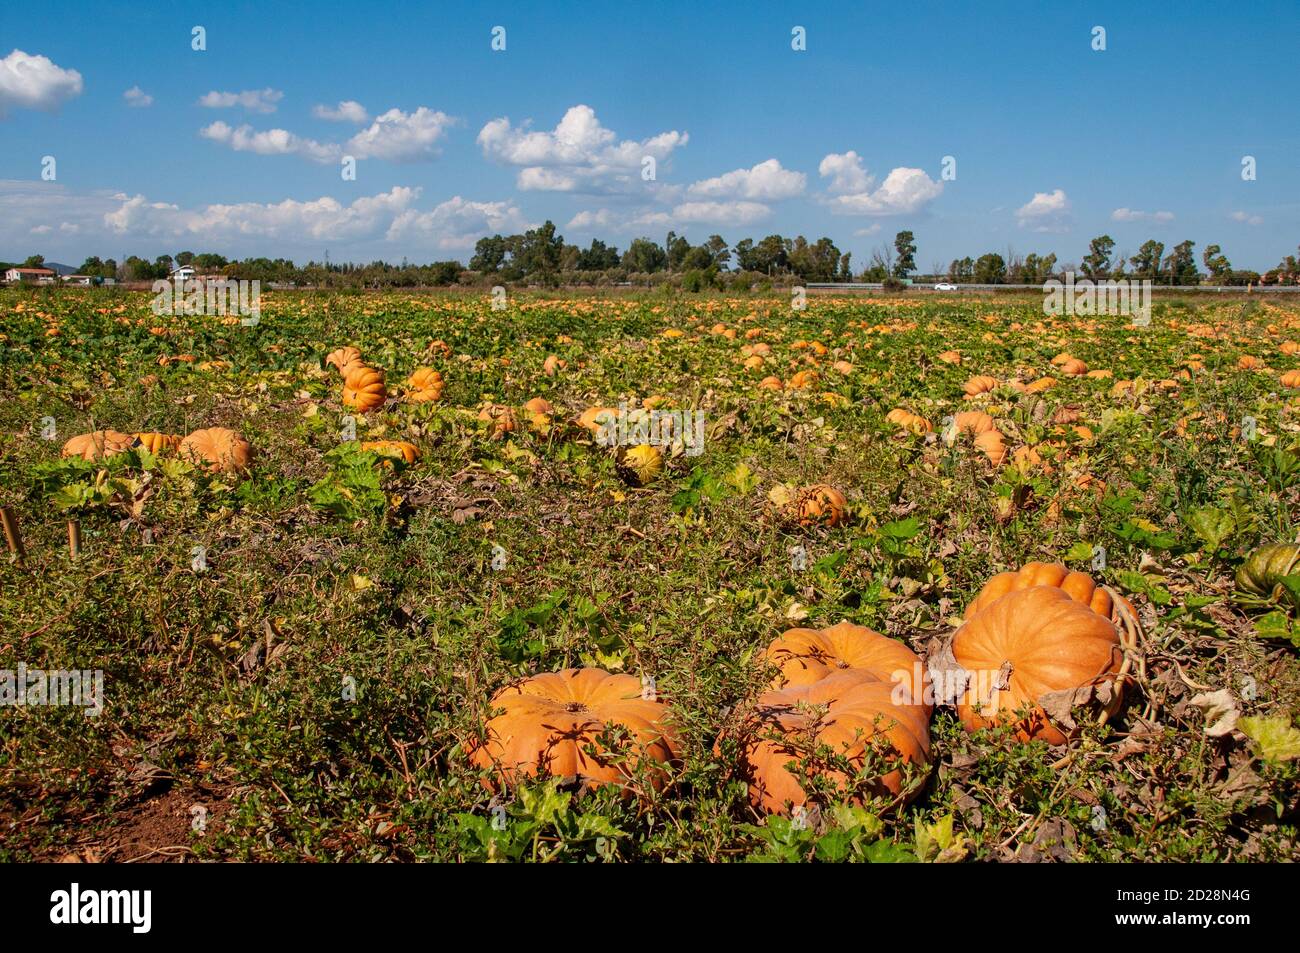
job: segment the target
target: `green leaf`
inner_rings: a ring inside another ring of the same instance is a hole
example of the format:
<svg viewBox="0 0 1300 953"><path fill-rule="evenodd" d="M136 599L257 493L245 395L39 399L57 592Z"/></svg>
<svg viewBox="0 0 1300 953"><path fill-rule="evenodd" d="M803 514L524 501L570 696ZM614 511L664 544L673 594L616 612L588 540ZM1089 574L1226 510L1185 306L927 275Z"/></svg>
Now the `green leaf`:
<svg viewBox="0 0 1300 953"><path fill-rule="evenodd" d="M1065 560L1069 562L1091 561L1093 554L1093 545L1085 541L1078 541L1070 548L1065 555Z"/></svg>
<svg viewBox="0 0 1300 953"><path fill-rule="evenodd" d="M1288 615L1281 611L1273 611L1261 617L1255 621L1255 632L1262 639L1276 639L1291 641L1296 637Z"/></svg>
<svg viewBox="0 0 1300 953"><path fill-rule="evenodd" d="M1185 517L1185 521L1189 527L1203 543L1203 550L1210 553L1218 551L1224 542L1236 532L1235 521L1229 512L1209 505L1193 508Z"/></svg>
<svg viewBox="0 0 1300 953"><path fill-rule="evenodd" d="M1273 762L1300 759L1300 732L1292 726L1289 717L1242 717L1238 722L1238 726L1255 744L1261 757L1265 760Z"/></svg>

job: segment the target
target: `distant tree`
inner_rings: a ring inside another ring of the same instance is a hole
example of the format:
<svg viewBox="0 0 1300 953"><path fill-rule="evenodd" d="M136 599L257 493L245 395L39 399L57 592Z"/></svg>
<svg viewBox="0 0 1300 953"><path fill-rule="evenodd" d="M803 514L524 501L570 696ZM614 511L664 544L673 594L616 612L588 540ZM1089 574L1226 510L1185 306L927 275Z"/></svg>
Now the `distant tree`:
<svg viewBox="0 0 1300 953"><path fill-rule="evenodd" d="M1133 269L1133 278L1155 280L1159 275L1164 247L1163 243L1153 240L1148 240L1141 245L1137 253L1128 260Z"/></svg>
<svg viewBox="0 0 1300 953"><path fill-rule="evenodd" d="M913 234L909 229L897 233L894 243L894 247L898 257L893 265L892 274L895 278L903 279L916 269L915 256L917 249Z"/></svg>
<svg viewBox="0 0 1300 953"><path fill-rule="evenodd" d="M646 238L637 238L632 242L627 251L623 256L622 265L632 272L651 273L664 269L667 263L667 257L661 247L656 243Z"/></svg>
<svg viewBox="0 0 1300 953"><path fill-rule="evenodd" d="M45 267L45 259L43 255L36 254L28 257L23 263L21 267L28 268L41 268Z"/></svg>
<svg viewBox="0 0 1300 953"><path fill-rule="evenodd" d="M1083 260L1081 264L1084 275L1091 279L1105 278L1109 274L1111 267L1111 255L1114 248L1114 241L1108 234L1093 239L1090 244L1089 253Z"/></svg>
<svg viewBox="0 0 1300 953"><path fill-rule="evenodd" d="M714 234L701 246L708 250L712 264L716 265L721 270L726 270L730 262L731 252L725 240L719 235Z"/></svg>
<svg viewBox="0 0 1300 953"><path fill-rule="evenodd" d="M974 266L974 279L977 284L999 284L1005 282L1006 272L1006 265L1002 255L995 253L988 253L979 257Z"/></svg>
<svg viewBox="0 0 1300 953"><path fill-rule="evenodd" d="M1203 251L1202 260L1211 278L1219 282L1232 272L1231 263L1221 252L1220 246L1216 244L1209 244Z"/></svg>
<svg viewBox="0 0 1300 953"><path fill-rule="evenodd" d="M475 254L471 259L469 265L470 270L486 273L496 273L501 267L505 260L507 253L507 242L499 233L491 237L480 238L475 245Z"/></svg>
<svg viewBox="0 0 1300 953"><path fill-rule="evenodd" d="M195 256L193 252L189 251L178 252L174 257L177 266L182 267L191 264Z"/></svg>
<svg viewBox="0 0 1300 953"><path fill-rule="evenodd" d="M1194 242L1190 240L1185 240L1177 245L1166 259L1164 269L1169 285L1194 285L1199 283L1200 277L1193 252Z"/></svg>
<svg viewBox="0 0 1300 953"><path fill-rule="evenodd" d="M579 254L577 262L577 270L584 271L601 271L613 269L619 266L620 258L617 249L612 246L608 246L602 241L593 239L589 248L584 250Z"/></svg>

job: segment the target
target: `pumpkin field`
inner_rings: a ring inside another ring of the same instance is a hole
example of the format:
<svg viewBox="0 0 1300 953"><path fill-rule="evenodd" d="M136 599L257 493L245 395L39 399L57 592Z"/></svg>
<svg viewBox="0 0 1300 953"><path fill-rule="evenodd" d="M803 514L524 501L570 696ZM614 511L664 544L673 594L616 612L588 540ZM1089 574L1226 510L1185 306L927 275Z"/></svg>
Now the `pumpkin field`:
<svg viewBox="0 0 1300 953"><path fill-rule="evenodd" d="M1300 542L1300 305L1283 296L1160 294L1144 327L1125 316L1045 316L1041 295L815 295L654 292L266 292L259 317L154 313L151 294L117 289L0 290L0 495L9 553L0 560L0 672L102 672L97 708L35 696L12 675L0 714L0 861L1278 861L1300 856Z"/></svg>

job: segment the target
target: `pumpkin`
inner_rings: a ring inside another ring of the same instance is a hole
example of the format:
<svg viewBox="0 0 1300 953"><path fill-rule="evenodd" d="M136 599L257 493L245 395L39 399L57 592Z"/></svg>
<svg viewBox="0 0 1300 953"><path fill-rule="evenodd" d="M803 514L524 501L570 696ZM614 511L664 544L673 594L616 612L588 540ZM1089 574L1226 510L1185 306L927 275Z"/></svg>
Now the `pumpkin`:
<svg viewBox="0 0 1300 953"><path fill-rule="evenodd" d="M1034 562L1026 563L1020 570L999 573L990 579L967 607L965 618L969 619L984 608L1007 593L1037 586L1047 586L1061 589L1071 598L1110 620L1117 618L1114 600L1105 587L1099 587L1087 573L1069 570L1063 563ZM1125 608L1133 612L1133 606L1120 596Z"/></svg>
<svg viewBox="0 0 1300 953"><path fill-rule="evenodd" d="M636 486L644 486L655 480L664 468L663 454L658 447L650 444L640 444L624 451L620 450L616 467L620 476L629 483Z"/></svg>
<svg viewBox="0 0 1300 953"><path fill-rule="evenodd" d="M757 385L760 389L776 391L780 391L784 388L781 379L776 376L767 376Z"/></svg>
<svg viewBox="0 0 1300 953"><path fill-rule="evenodd" d="M69 439L62 448L62 457L79 457L83 459L93 461L127 451L134 446L136 440L133 436L109 429L105 429L75 436Z"/></svg>
<svg viewBox="0 0 1300 953"><path fill-rule="evenodd" d="M995 467L1001 467L1007 458L1007 450L1002 433L996 429L975 435L974 442L975 447L985 453L990 463Z"/></svg>
<svg viewBox="0 0 1300 953"><path fill-rule="evenodd" d="M822 768L811 758L806 766L798 764L813 749L825 746L861 771L870 748L881 752L889 770L869 784L869 794L910 799L920 788L904 793L904 764L926 766L930 760L929 713L922 705L895 704L893 686L864 670L852 669L835 672L810 684L792 685L760 695L754 712L741 728L740 764L748 782L751 804L774 814L807 803L809 797L804 782L812 780L794 772L809 771L823 784L829 782L840 798L847 796L860 803L857 792L848 792L849 780L842 771Z"/></svg>
<svg viewBox="0 0 1300 953"><path fill-rule="evenodd" d="M903 408L896 408L885 415L887 420L905 431L918 435L932 432L932 427L929 421L922 417Z"/></svg>
<svg viewBox="0 0 1300 953"><path fill-rule="evenodd" d="M973 399L989 393L998 387L997 379L987 375L978 375L970 379L962 386L966 399Z"/></svg>
<svg viewBox="0 0 1300 953"><path fill-rule="evenodd" d="M987 414L979 411L966 411L953 415L952 422L953 432L957 434L970 433L976 436L996 430L993 418Z"/></svg>
<svg viewBox="0 0 1300 953"><path fill-rule="evenodd" d="M134 439L151 454L160 454L166 451L177 451L183 439L181 435L166 434L157 432L148 432L133 434Z"/></svg>
<svg viewBox="0 0 1300 953"><path fill-rule="evenodd" d="M1287 387L1300 387L1300 370L1291 370L1282 374L1280 380L1283 385Z"/></svg>
<svg viewBox="0 0 1300 953"><path fill-rule="evenodd" d="M659 790L668 779L667 767L678 762L680 744L670 722L668 709L661 701L644 699L641 680L629 674L613 674L594 667L539 674L502 689L492 699L491 708L499 711L484 725L484 740L469 745L470 760L477 768L490 769L508 786L538 775L577 779L582 786L628 783L640 766L649 767L652 785ZM608 726L626 730L630 735L629 751L609 752L600 737L608 734Z"/></svg>
<svg viewBox="0 0 1300 953"><path fill-rule="evenodd" d="M618 411L605 407L590 407L580 415L577 422L579 426L589 431L594 435L599 435L606 427L612 427L617 419Z"/></svg>
<svg viewBox="0 0 1300 953"><path fill-rule="evenodd" d="M747 370L757 370L763 367L764 363L763 357L758 355L750 355L743 363L743 367Z"/></svg>
<svg viewBox="0 0 1300 953"><path fill-rule="evenodd" d="M1118 629L1109 621L1056 586L1035 586L1008 592L969 617L953 637L951 648L955 661L972 676L957 704L957 714L968 731L1001 723L1013 723L1021 740L1041 739L1055 746L1067 742L1067 733L1051 721L1039 701L1049 694L1112 683L1108 714L1118 709L1125 681L1120 676L1125 657ZM1028 716L1019 714L1028 707Z"/></svg>
<svg viewBox="0 0 1300 953"><path fill-rule="evenodd" d="M1035 394L1045 391L1055 386L1057 382L1054 378L1047 376L1038 379L1025 386L1024 393Z"/></svg>
<svg viewBox="0 0 1300 953"><path fill-rule="evenodd" d="M382 406L387 399L384 373L380 370L361 364L353 364L348 367L345 376L342 401L345 406L358 410L364 413Z"/></svg>
<svg viewBox="0 0 1300 953"><path fill-rule="evenodd" d="M795 373L786 384L787 389L796 390L802 390L808 388L819 381L819 376L817 372L813 370L806 370Z"/></svg>
<svg viewBox="0 0 1300 953"><path fill-rule="evenodd" d="M519 429L518 421L513 410L507 406L492 404L488 404L481 409L478 415L478 421L490 423L489 434L491 440L500 440Z"/></svg>
<svg viewBox="0 0 1300 953"><path fill-rule="evenodd" d="M426 367L419 367L411 374L406 383L408 390L405 396L406 401L414 403L429 402L435 402L441 399L445 388L445 383L439 371Z"/></svg>
<svg viewBox="0 0 1300 953"><path fill-rule="evenodd" d="M1080 376L1084 375L1088 372L1088 368L1085 362L1076 358L1071 357L1059 365L1061 372L1068 376Z"/></svg>
<svg viewBox="0 0 1300 953"><path fill-rule="evenodd" d="M541 397L535 397L526 402L523 406L523 409L532 415L540 414L549 415L553 413L554 409L550 402Z"/></svg>
<svg viewBox="0 0 1300 953"><path fill-rule="evenodd" d="M1238 589L1263 596L1270 596L1283 578L1295 572L1300 564L1300 543L1271 543L1258 548L1243 562L1236 572L1235 581Z"/></svg>
<svg viewBox="0 0 1300 953"><path fill-rule="evenodd" d="M182 440L179 447L179 456L200 465L210 472L239 473L247 470L251 456L251 448L248 442L237 433L226 428L214 427L194 431Z"/></svg>
<svg viewBox="0 0 1300 953"><path fill-rule="evenodd" d="M1262 362L1256 357L1249 355L1242 355L1237 362L1237 368L1244 370L1252 370L1262 366Z"/></svg>
<svg viewBox="0 0 1300 953"><path fill-rule="evenodd" d="M420 452L415 445L407 441L387 440L361 442L361 449L372 451L383 457L400 458L407 464L413 464L420 458ZM389 465L387 461L384 461L385 465Z"/></svg>
<svg viewBox="0 0 1300 953"><path fill-rule="evenodd" d="M902 642L885 636L867 627L844 621L824 629L791 628L769 643L763 657L781 670L773 679L772 688L810 684L838 671L847 669L867 671L881 681L893 685L905 685L907 701L928 706L926 686L929 678L919 656Z"/></svg>
<svg viewBox="0 0 1300 953"><path fill-rule="evenodd" d="M1293 355L1300 351L1300 343L1293 341L1287 341L1279 344L1279 350L1286 355Z"/></svg>
<svg viewBox="0 0 1300 953"><path fill-rule="evenodd" d="M962 356L959 351L952 350L942 352L937 356L939 361L952 365L960 365L962 362Z"/></svg>
<svg viewBox="0 0 1300 953"><path fill-rule="evenodd" d="M854 367L849 361L839 360L832 364L832 368L838 373L846 376L854 374Z"/></svg>
<svg viewBox="0 0 1300 953"><path fill-rule="evenodd" d="M346 377L349 368L353 365L361 362L361 353L358 348L351 346L344 346L331 351L326 357L324 363L335 368L341 374Z"/></svg>
<svg viewBox="0 0 1300 953"><path fill-rule="evenodd" d="M831 486L824 484L815 484L801 490L783 507L782 511L786 518L805 526L817 525L836 526L845 522L847 501L841 492Z"/></svg>

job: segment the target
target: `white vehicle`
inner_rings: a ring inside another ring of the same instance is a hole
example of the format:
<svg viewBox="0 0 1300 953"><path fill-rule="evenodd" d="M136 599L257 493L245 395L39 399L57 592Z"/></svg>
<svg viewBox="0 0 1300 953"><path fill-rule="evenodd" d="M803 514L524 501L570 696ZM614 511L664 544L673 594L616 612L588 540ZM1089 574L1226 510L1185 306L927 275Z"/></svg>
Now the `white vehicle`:
<svg viewBox="0 0 1300 953"><path fill-rule="evenodd" d="M939 283L934 286L934 291L954 291L959 290L955 284L947 283Z"/></svg>

